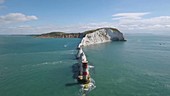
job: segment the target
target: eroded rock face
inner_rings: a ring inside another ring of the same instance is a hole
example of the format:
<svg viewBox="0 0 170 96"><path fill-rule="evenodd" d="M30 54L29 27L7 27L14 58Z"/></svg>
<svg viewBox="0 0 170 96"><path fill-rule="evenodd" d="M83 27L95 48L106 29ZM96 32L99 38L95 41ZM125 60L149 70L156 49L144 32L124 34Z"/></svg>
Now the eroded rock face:
<svg viewBox="0 0 170 96"><path fill-rule="evenodd" d="M102 29L98 29L93 32L86 34L84 38L82 38L82 40L80 44L80 45L84 46L88 46L89 45L101 43L113 41L125 41L125 40L122 33L116 29L110 28L100 28Z"/></svg>

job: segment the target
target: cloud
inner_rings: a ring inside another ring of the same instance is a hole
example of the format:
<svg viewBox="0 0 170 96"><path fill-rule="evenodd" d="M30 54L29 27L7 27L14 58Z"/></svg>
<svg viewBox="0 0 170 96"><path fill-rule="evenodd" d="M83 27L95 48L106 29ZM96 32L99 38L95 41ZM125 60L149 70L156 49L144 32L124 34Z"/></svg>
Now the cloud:
<svg viewBox="0 0 170 96"><path fill-rule="evenodd" d="M75 33L83 32L87 30L93 29L101 27L103 27L103 25L104 23L99 24L95 23L88 23L90 24L86 24L70 25L63 26L51 25L43 25L37 26L23 25L15 26L1 27L0 30L0 34L39 34L51 32L68 32L66 33L77 32Z"/></svg>
<svg viewBox="0 0 170 96"><path fill-rule="evenodd" d="M147 18L143 17L150 14L149 12L145 12L143 13L121 13L115 14L113 15L114 25L115 25L119 28L126 31L134 31L132 32L139 31L148 31L146 32L151 31L170 31L170 16L160 16Z"/></svg>
<svg viewBox="0 0 170 96"><path fill-rule="evenodd" d="M0 4L4 3L6 1L4 0L0 0Z"/></svg>
<svg viewBox="0 0 170 96"><path fill-rule="evenodd" d="M122 13L114 14L113 17L114 17L113 20L127 19L141 19L141 17L145 15L150 14L149 12L146 12L142 13Z"/></svg>
<svg viewBox="0 0 170 96"><path fill-rule="evenodd" d="M152 13L148 12L140 12L136 13L120 13L111 15L113 16L113 17L111 22L90 23L84 24L66 25L65 26L55 25L43 25L35 26L25 25L21 24L17 26L14 26L0 27L0 34L38 34L50 32L55 32L59 31L68 32L82 32L88 30L104 27L113 27L118 29L124 33L165 33L170 32L170 16L159 16L147 18L145 16L149 17L148 16ZM15 15L17 14L10 15L10 14L3 16L0 16L0 25L2 21L8 23L14 23L13 25L18 22L24 22L39 19L35 16L27 16L23 14L19 13L19 14ZM5 20L4 18L5 16L6 18ZM3 17L3 19L1 18ZM12 19L9 19L10 18Z"/></svg>
<svg viewBox="0 0 170 96"><path fill-rule="evenodd" d="M20 13L9 13L9 14L2 16L0 16L0 25L8 24L15 23L23 22L35 20L39 19L35 16L28 16L24 14Z"/></svg>

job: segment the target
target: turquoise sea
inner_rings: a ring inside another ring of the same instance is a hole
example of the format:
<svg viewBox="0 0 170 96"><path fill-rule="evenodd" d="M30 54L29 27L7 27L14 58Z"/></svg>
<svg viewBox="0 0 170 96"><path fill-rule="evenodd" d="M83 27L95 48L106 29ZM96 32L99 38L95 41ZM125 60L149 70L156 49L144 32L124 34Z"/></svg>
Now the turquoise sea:
<svg viewBox="0 0 170 96"><path fill-rule="evenodd" d="M165 36L146 34L125 34L125 38L127 39L127 42L113 42L85 47L84 50L87 56L88 61L95 66L95 70L91 71L93 79L97 82L96 83L97 88L90 92L89 96L170 96L170 36ZM78 96L80 87L78 85L72 86L65 86L66 84L71 83L75 83L75 81L72 77L72 65L78 62L75 59L75 54L77 53L76 48L81 39L58 39L52 38L48 39L42 38L35 38L28 36L0 36L0 96Z"/></svg>

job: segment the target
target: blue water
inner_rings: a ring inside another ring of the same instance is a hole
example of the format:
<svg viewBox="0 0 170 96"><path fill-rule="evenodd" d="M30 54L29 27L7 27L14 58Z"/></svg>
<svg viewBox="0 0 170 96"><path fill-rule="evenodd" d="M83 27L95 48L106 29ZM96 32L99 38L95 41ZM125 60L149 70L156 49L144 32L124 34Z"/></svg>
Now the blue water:
<svg viewBox="0 0 170 96"><path fill-rule="evenodd" d="M34 38L26 36L1 36L0 39L0 96L66 96L70 93L70 96L74 96L78 94L78 86L74 86L66 87L65 84L75 82L72 78L72 74L71 67L76 62L74 54L76 53L76 49L75 51L77 45L80 40L78 39L48 39ZM65 48L64 45L68 45Z"/></svg>
<svg viewBox="0 0 170 96"><path fill-rule="evenodd" d="M147 33L147 35L126 35L127 41L128 42L115 42L97 45L86 47L85 50L90 61L96 66L96 74L94 79L96 80L97 89L92 92L92 96L99 94L102 96L106 95L109 96L170 96L170 41L170 37L165 36L161 36L149 35L149 37Z"/></svg>
<svg viewBox="0 0 170 96"><path fill-rule="evenodd" d="M166 36L162 36L147 34L141 35L130 35L128 34L124 36L127 40L127 42L113 42L102 44L89 46L84 48L86 54L89 62L95 66L95 70L92 71L92 76L96 82L96 89L90 92L89 96L170 96L170 42L170 37ZM51 38L53 39L35 38L27 36L0 36L0 96L78 96L79 90L79 85L71 86L65 86L65 84L70 83L76 83L72 76L73 75L71 66L77 62L75 59L76 49L77 45L80 41L80 39L59 39Z"/></svg>

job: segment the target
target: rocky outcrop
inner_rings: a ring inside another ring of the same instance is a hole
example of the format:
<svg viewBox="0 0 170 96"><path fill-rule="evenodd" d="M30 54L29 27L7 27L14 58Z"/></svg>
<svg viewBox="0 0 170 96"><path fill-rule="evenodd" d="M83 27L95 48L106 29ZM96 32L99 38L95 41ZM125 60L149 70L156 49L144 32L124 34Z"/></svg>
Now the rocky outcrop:
<svg viewBox="0 0 170 96"><path fill-rule="evenodd" d="M77 48L78 52L76 58L77 58L79 63L78 68L79 68L76 74L78 74L78 76L76 77L79 84L81 84L81 87L82 91L86 92L88 89L88 93L89 92L95 88L96 88L95 83L95 82L92 78L89 70L91 69L89 68L94 68L94 66L89 65L88 61L85 54L83 50L84 45L85 46L101 43L113 41L125 41L123 35L119 30L112 28L99 28L99 29L87 31L83 33L82 32L83 36L83 37ZM85 87L86 86L88 87Z"/></svg>
<svg viewBox="0 0 170 96"><path fill-rule="evenodd" d="M123 34L118 30L113 28L101 28L94 30L86 31L84 37L83 37L81 42L78 46L78 47L83 46L87 46L89 45L101 43L113 41L125 41Z"/></svg>

